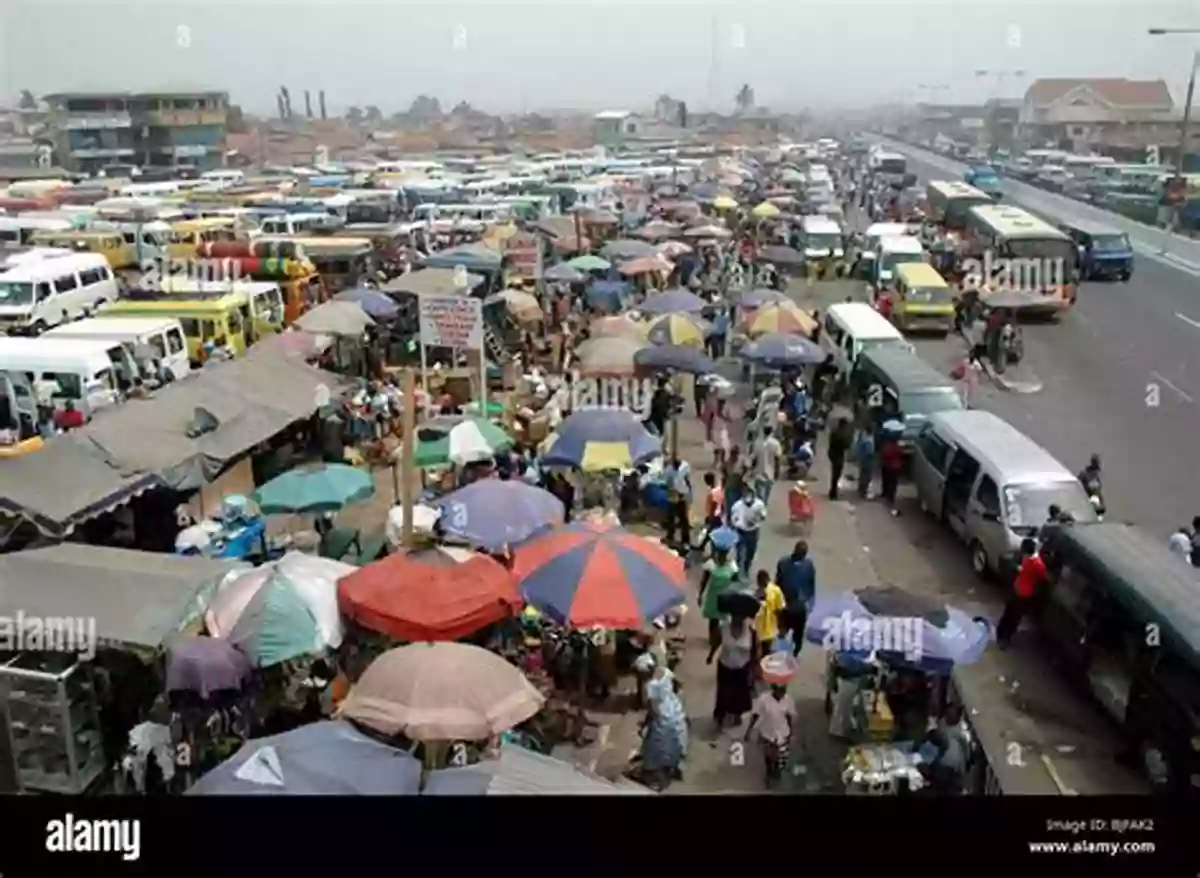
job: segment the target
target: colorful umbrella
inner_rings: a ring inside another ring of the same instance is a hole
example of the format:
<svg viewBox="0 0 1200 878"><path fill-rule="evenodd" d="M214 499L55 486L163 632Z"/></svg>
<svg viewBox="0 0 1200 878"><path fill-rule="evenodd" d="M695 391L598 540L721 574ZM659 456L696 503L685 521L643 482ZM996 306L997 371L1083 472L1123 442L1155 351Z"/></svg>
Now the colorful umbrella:
<svg viewBox="0 0 1200 878"><path fill-rule="evenodd" d="M656 252L654 246L643 241L631 239L617 239L604 245L600 252L605 259L626 260L655 256Z"/></svg>
<svg viewBox="0 0 1200 878"><path fill-rule="evenodd" d="M762 219L774 219L779 217L781 213L780 209L775 205L768 201L764 201L752 209L752 214L756 217Z"/></svg>
<svg viewBox="0 0 1200 878"><path fill-rule="evenodd" d="M489 460L497 454L512 447L514 440L500 427L484 418L470 418L455 426L448 433L447 451L449 460L457 465Z"/></svg>
<svg viewBox="0 0 1200 878"><path fill-rule="evenodd" d="M299 329L316 334L340 337L354 337L361 336L367 327L374 325L375 321L356 303L344 301L330 301L322 304L300 316L295 324Z"/></svg>
<svg viewBox="0 0 1200 878"><path fill-rule="evenodd" d="M620 264L618 270L622 276L631 277L644 274L665 273L670 272L673 268L672 264L663 256L656 252L650 256L633 258Z"/></svg>
<svg viewBox="0 0 1200 878"><path fill-rule="evenodd" d="M252 497L264 514L300 514L337 511L347 505L370 498L374 494L375 484L370 473L345 464L321 464L292 470L274 478L257 490Z"/></svg>
<svg viewBox="0 0 1200 878"><path fill-rule="evenodd" d="M355 288L342 291L334 297L334 301L343 302L350 302L356 304L368 315L374 319L388 321L398 316L400 312L400 307L390 296L376 289L366 288Z"/></svg>
<svg viewBox="0 0 1200 878"><path fill-rule="evenodd" d="M275 572L255 593L226 637L230 643L238 647L258 667L270 667L294 659L321 653L331 644L323 637L315 615L287 577Z"/></svg>
<svg viewBox="0 0 1200 878"><path fill-rule="evenodd" d="M692 239L706 239L710 238L725 239L732 237L732 232L721 226L708 224L694 227L687 230L683 233L685 237Z"/></svg>
<svg viewBox="0 0 1200 878"><path fill-rule="evenodd" d="M548 465L573 466L589 472L630 469L661 454L661 440L648 432L630 412L622 410L591 409L575 412L564 420L552 442L542 456L542 462Z"/></svg>
<svg viewBox="0 0 1200 878"><path fill-rule="evenodd" d="M228 642L214 637L188 637L173 644L168 652L166 668L166 688L168 692L185 691L196 693L202 698L207 698L212 692L240 690L251 674L250 663L245 654Z"/></svg>
<svg viewBox="0 0 1200 878"><path fill-rule="evenodd" d="M759 308L765 305L776 304L792 304L791 298L784 292L772 289L761 288L750 290L740 295L737 300L738 306L747 309Z"/></svg>
<svg viewBox="0 0 1200 878"><path fill-rule="evenodd" d="M712 202L714 208L718 210L731 210L738 207L738 202L732 197L725 195L719 195Z"/></svg>
<svg viewBox="0 0 1200 878"><path fill-rule="evenodd" d="M647 342L630 337L621 336L591 339L580 344L576 351L579 371L586 376L606 375L621 376L633 375L635 369L633 357L638 351L647 346Z"/></svg>
<svg viewBox="0 0 1200 878"><path fill-rule="evenodd" d="M751 338L770 333L795 334L811 336L817 325L816 321L807 313L794 304L780 303L756 309L749 315L744 324L745 331Z"/></svg>
<svg viewBox="0 0 1200 878"><path fill-rule="evenodd" d="M775 368L821 364L827 356L825 350L808 339L798 335L781 333L772 333L763 335L743 347L738 354L748 362L760 363Z"/></svg>
<svg viewBox="0 0 1200 878"><path fill-rule="evenodd" d="M588 276L586 271L569 263L562 263L552 266L545 270L542 275L543 279L548 281L570 283L584 282ZM580 257L583 259L588 257Z"/></svg>
<svg viewBox="0 0 1200 878"><path fill-rule="evenodd" d="M635 356L635 364L640 368L657 371L666 369L698 375L706 375L716 371L716 363L699 348L691 346L667 345L659 345L638 352Z"/></svg>
<svg viewBox="0 0 1200 878"><path fill-rule="evenodd" d="M339 604L344 614L362 626L398 639L412 642L451 641L468 636L517 612L521 602L511 573L490 556L473 553L465 561L457 562L434 553L396 553L346 575L338 584Z"/></svg>
<svg viewBox="0 0 1200 878"><path fill-rule="evenodd" d="M567 261L567 265L579 271L587 273L607 271L611 266L610 262L598 256L590 254L586 254Z"/></svg>
<svg viewBox="0 0 1200 878"><path fill-rule="evenodd" d="M596 280L588 284L584 293L587 303L596 309L614 313L619 312L632 292L632 286L628 281Z"/></svg>
<svg viewBox="0 0 1200 878"><path fill-rule="evenodd" d="M668 241L658 245L658 249L661 254L669 258L674 259L693 252L693 248L686 244L680 241Z"/></svg>
<svg viewBox="0 0 1200 878"><path fill-rule="evenodd" d="M503 743L497 755L466 766L440 769L429 773L422 794L432 796L601 795L654 795L647 787L628 782L619 785L595 775L567 760L559 759L510 743Z"/></svg>
<svg viewBox="0 0 1200 878"><path fill-rule="evenodd" d="M206 773L186 791L188 795L336 795L418 795L421 787L422 763L410 754L366 735L345 722L324 721L300 726L282 734L249 741L232 757Z"/></svg>
<svg viewBox="0 0 1200 878"><path fill-rule="evenodd" d="M648 340L657 345L664 344L704 348L705 339L711 327L701 319L682 313L671 313L657 319L650 323L647 334Z"/></svg>
<svg viewBox="0 0 1200 878"><path fill-rule="evenodd" d="M400 735L416 741L483 741L500 734L529 719L540 710L546 700L513 665L495 653L473 645L443 642L415 644L394 649L379 657L368 667L340 707L342 716L387 735Z"/></svg>
<svg viewBox="0 0 1200 878"><path fill-rule="evenodd" d="M589 328L591 338L596 339L612 337L622 337L640 341L645 339L646 331L648 327L644 324L631 320L625 316L611 316L598 318L592 321Z"/></svg>
<svg viewBox="0 0 1200 878"><path fill-rule="evenodd" d="M638 629L686 601L686 576L682 558L659 543L617 527L594 521L582 521L563 526L526 544L515 552L514 569L522 595L528 602L559 623L579 628Z"/></svg>
<svg viewBox="0 0 1200 878"><path fill-rule="evenodd" d="M673 312L699 314L710 305L706 301L696 294L684 289L678 288L649 296L639 307L642 312L653 315L661 315Z"/></svg>
<svg viewBox="0 0 1200 878"><path fill-rule="evenodd" d="M670 238L679 235L681 231L680 227L674 224L660 221L655 221L648 224L636 232L638 236L651 241L659 241L666 238Z"/></svg>
<svg viewBox="0 0 1200 878"><path fill-rule="evenodd" d="M562 523L565 515L562 501L545 490L517 481L494 479L482 479L447 495L439 502L442 528L445 533L492 551L499 551L523 542L545 530Z"/></svg>

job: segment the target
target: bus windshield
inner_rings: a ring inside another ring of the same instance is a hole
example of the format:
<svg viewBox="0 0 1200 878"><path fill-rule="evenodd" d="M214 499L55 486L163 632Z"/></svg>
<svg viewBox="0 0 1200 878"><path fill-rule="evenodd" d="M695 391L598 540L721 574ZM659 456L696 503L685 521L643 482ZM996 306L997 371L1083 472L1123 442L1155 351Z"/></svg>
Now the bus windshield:
<svg viewBox="0 0 1200 878"><path fill-rule="evenodd" d="M821 234L811 234L807 236L806 248L812 250L831 251L842 248L842 244L841 236L833 233L823 233Z"/></svg>
<svg viewBox="0 0 1200 878"><path fill-rule="evenodd" d="M1048 261L1060 261L1069 270L1074 270L1078 254L1076 246L1072 242L1056 239L1021 239L1008 241L1006 247L1009 255L1014 258L1023 259L1036 259Z"/></svg>
<svg viewBox="0 0 1200 878"><path fill-rule="evenodd" d="M925 262L923 253L905 253L887 252L882 255L880 266L882 270L894 270L896 266L904 264L915 264Z"/></svg>
<svg viewBox="0 0 1200 878"><path fill-rule="evenodd" d="M10 282L0 282L0 307L21 307L33 304L34 300L34 287L32 283Z"/></svg>
<svg viewBox="0 0 1200 878"><path fill-rule="evenodd" d="M906 173L906 159L897 157L895 158L886 158L881 160L877 169L882 173L886 174L903 175Z"/></svg>

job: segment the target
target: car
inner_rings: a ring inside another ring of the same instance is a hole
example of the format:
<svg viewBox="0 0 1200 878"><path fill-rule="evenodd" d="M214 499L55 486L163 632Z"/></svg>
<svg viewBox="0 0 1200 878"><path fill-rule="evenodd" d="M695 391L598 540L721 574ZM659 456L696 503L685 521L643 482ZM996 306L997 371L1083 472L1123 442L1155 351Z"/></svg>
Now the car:
<svg viewBox="0 0 1200 878"><path fill-rule="evenodd" d="M1073 175L1062 166L1054 165L1045 165L1035 174L1034 183L1043 188L1056 192L1060 192L1068 182L1074 179Z"/></svg>

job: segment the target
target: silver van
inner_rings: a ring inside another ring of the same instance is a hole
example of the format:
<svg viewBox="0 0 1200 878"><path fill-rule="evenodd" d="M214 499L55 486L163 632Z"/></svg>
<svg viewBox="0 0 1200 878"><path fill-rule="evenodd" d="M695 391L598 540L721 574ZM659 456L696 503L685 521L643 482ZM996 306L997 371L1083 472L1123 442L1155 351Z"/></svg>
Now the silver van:
<svg viewBox="0 0 1200 878"><path fill-rule="evenodd" d="M980 574L1008 574L1023 537L1034 537L1048 517L1049 506L1056 505L1082 523L1097 521L1097 514L1079 480L1045 450L998 416L983 410L938 411L928 417L915 442L912 474L922 509L945 522L970 547L972 567Z"/></svg>

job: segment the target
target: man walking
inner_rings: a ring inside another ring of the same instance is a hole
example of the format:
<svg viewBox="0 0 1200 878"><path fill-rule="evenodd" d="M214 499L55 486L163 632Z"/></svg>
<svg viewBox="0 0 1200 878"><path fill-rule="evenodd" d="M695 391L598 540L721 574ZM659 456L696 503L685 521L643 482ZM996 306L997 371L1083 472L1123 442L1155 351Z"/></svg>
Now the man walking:
<svg viewBox="0 0 1200 878"><path fill-rule="evenodd" d="M1014 594L1009 598L996 630L997 644L1003 648L1007 647L1018 629L1023 618L1033 606L1038 590L1047 580L1047 567L1038 553L1036 541L1030 537L1022 541L1020 549L1021 560L1014 584Z"/></svg>
<svg viewBox="0 0 1200 878"><path fill-rule="evenodd" d="M854 430L852 416L844 408L831 414L830 419L830 431L827 452L831 469L829 496L831 500L837 500L839 487L845 464L845 457L852 443Z"/></svg>
<svg viewBox="0 0 1200 878"><path fill-rule="evenodd" d="M808 616L811 612L815 603L816 577L815 564L810 556L808 543L803 539L795 543L791 554L780 559L777 564L775 580L784 595L785 605L783 614L789 629L795 632L795 655L800 651Z"/></svg>
<svg viewBox="0 0 1200 878"><path fill-rule="evenodd" d="M734 503L731 512L731 524L738 533L737 556L738 568L742 571L750 571L757 551L760 530L767 517L767 508L760 497L752 492L747 492Z"/></svg>

